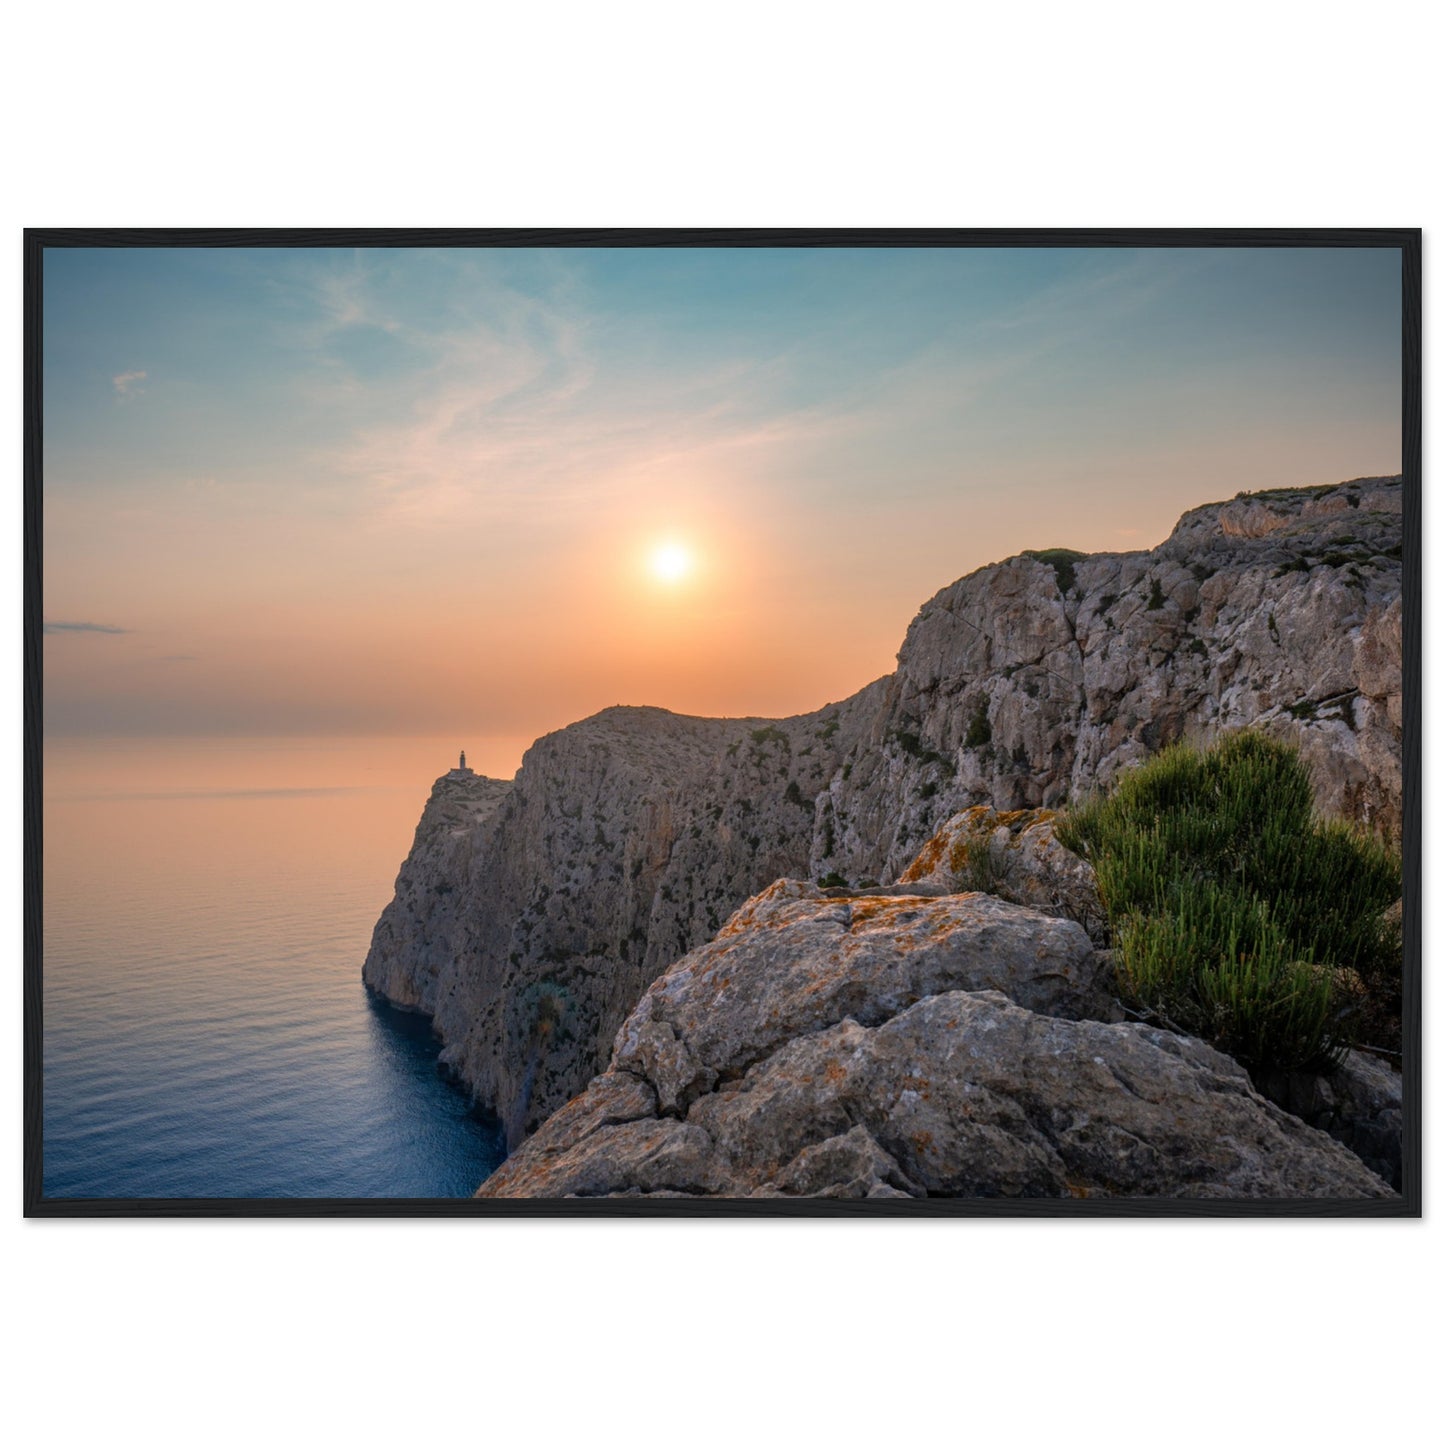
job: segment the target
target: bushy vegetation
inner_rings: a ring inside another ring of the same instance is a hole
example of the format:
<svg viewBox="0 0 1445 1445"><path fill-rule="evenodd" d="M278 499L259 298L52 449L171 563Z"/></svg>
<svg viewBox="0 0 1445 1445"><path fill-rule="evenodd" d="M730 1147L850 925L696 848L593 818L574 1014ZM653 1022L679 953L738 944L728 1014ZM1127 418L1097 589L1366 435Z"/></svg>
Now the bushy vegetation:
<svg viewBox="0 0 1445 1445"><path fill-rule="evenodd" d="M991 848L988 837L978 839L968 847L960 868L955 871L961 891L996 894L1005 880L1005 871L1000 865Z"/></svg>
<svg viewBox="0 0 1445 1445"><path fill-rule="evenodd" d="M1259 733L1241 732L1203 752L1178 744L1120 778L1111 793L1074 810L1059 827L1060 840L1092 861L1116 946L1120 985L1132 1002L1162 1022L1207 1039L1255 1069L1313 1067L1356 1039L1363 995L1388 988L1398 976L1398 941L1383 914L1400 893L1400 859L1390 846L1345 824L1315 818L1308 772L1294 748Z"/></svg>
<svg viewBox="0 0 1445 1445"><path fill-rule="evenodd" d="M965 746L972 749L988 745L992 737L991 725L989 720L987 699L980 699L971 717L965 740Z"/></svg>
<svg viewBox="0 0 1445 1445"><path fill-rule="evenodd" d="M1075 564L1085 559L1086 554L1077 550L1065 548L1052 548L1048 549L1028 550L1021 554L1052 567L1055 573L1057 585L1061 593L1066 593L1072 589L1075 583Z"/></svg>
<svg viewBox="0 0 1445 1445"><path fill-rule="evenodd" d="M951 776L955 775L956 767L951 759L927 747L918 733L901 728L893 732L892 737L902 751L924 764L935 764L941 767ZM845 769L844 777L848 777Z"/></svg>

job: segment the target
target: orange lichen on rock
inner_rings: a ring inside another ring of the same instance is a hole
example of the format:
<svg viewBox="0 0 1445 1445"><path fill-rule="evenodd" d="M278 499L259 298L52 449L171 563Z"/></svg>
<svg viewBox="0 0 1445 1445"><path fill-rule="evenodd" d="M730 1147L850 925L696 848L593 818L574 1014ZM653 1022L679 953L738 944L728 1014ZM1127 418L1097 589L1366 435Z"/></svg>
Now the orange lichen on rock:
<svg viewBox="0 0 1445 1445"><path fill-rule="evenodd" d="M895 922L899 913L916 907L919 901L915 896L899 897L870 897L854 898L851 902L851 924L855 929L860 925Z"/></svg>
<svg viewBox="0 0 1445 1445"><path fill-rule="evenodd" d="M931 873L941 859L947 843L944 833L940 830L932 836L914 860L899 876L899 881L904 883L917 881Z"/></svg>

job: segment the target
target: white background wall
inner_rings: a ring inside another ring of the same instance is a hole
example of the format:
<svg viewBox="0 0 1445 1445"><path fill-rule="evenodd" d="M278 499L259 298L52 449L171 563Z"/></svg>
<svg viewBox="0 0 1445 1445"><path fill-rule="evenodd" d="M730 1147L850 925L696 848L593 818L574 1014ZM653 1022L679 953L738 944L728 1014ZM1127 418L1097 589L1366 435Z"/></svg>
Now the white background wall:
<svg viewBox="0 0 1445 1445"><path fill-rule="evenodd" d="M21 1440L765 1440L866 1439L1299 1440L1420 1439L1439 1424L1429 1391L1440 1341L1441 1228L1413 1223L544 1223L24 1223L20 1220L20 227L27 225L1425 225L1442 223L1438 162L1425 133L1437 84L1424 5L1401 3L1030 4L981 12L959 5L556 3L547 6L109 3L77 0L12 17L4 83L5 345L6 581L10 623L0 634L0 675L7 679L4 856L6 988L3 1227L3 1418ZM1440 588L1427 595L1427 717L1439 714ZM1427 1210L1439 1177L1439 1130L1427 1130ZM1427 559L1442 551L1427 467ZM1440 815L1439 767L1427 773L1426 820ZM1426 918L1427 986L1440 923ZM1427 359L1427 423L1440 413ZM1442 1037L1430 1007L1426 1048ZM1442 880L1427 859L1427 899Z"/></svg>

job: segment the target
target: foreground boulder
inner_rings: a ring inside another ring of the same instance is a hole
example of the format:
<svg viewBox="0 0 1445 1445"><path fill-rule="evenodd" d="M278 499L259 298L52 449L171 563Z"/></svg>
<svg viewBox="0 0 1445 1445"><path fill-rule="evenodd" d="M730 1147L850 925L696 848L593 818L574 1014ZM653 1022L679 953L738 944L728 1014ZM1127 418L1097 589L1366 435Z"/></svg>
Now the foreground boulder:
<svg viewBox="0 0 1445 1445"><path fill-rule="evenodd" d="M1138 1024L1108 1022L1107 968L1078 925L983 896L843 896L784 881L742 907L715 941L688 955L651 987L618 1034L610 1068L539 1129L479 1190L479 1197L615 1196L838 1197L1020 1197L1365 1198L1389 1196L1388 1187L1345 1148L1262 1098L1238 1065L1202 1043Z"/></svg>
<svg viewBox="0 0 1445 1445"><path fill-rule="evenodd" d="M846 1017L868 1025L882 1022L924 997L956 989L998 990L1037 1012L1075 1017L1113 1009L1107 967L1079 927L976 894L940 898L827 894L811 884L782 880L742 907L712 942L688 955L653 985L624 1024L614 1046L613 1065L650 1080L663 1112L682 1112L692 1100L800 1034L814 1033Z"/></svg>

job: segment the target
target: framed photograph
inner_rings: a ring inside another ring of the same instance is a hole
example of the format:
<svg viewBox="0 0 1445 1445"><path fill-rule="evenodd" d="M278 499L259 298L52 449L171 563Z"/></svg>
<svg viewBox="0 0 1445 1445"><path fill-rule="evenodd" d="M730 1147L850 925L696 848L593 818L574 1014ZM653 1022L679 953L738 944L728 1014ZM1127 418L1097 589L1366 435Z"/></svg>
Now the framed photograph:
<svg viewBox="0 0 1445 1445"><path fill-rule="evenodd" d="M1420 796L1421 235L1417 230L1329 231L27 231L25 1212L30 1216L568 1214L1417 1216L1421 1213Z"/></svg>

